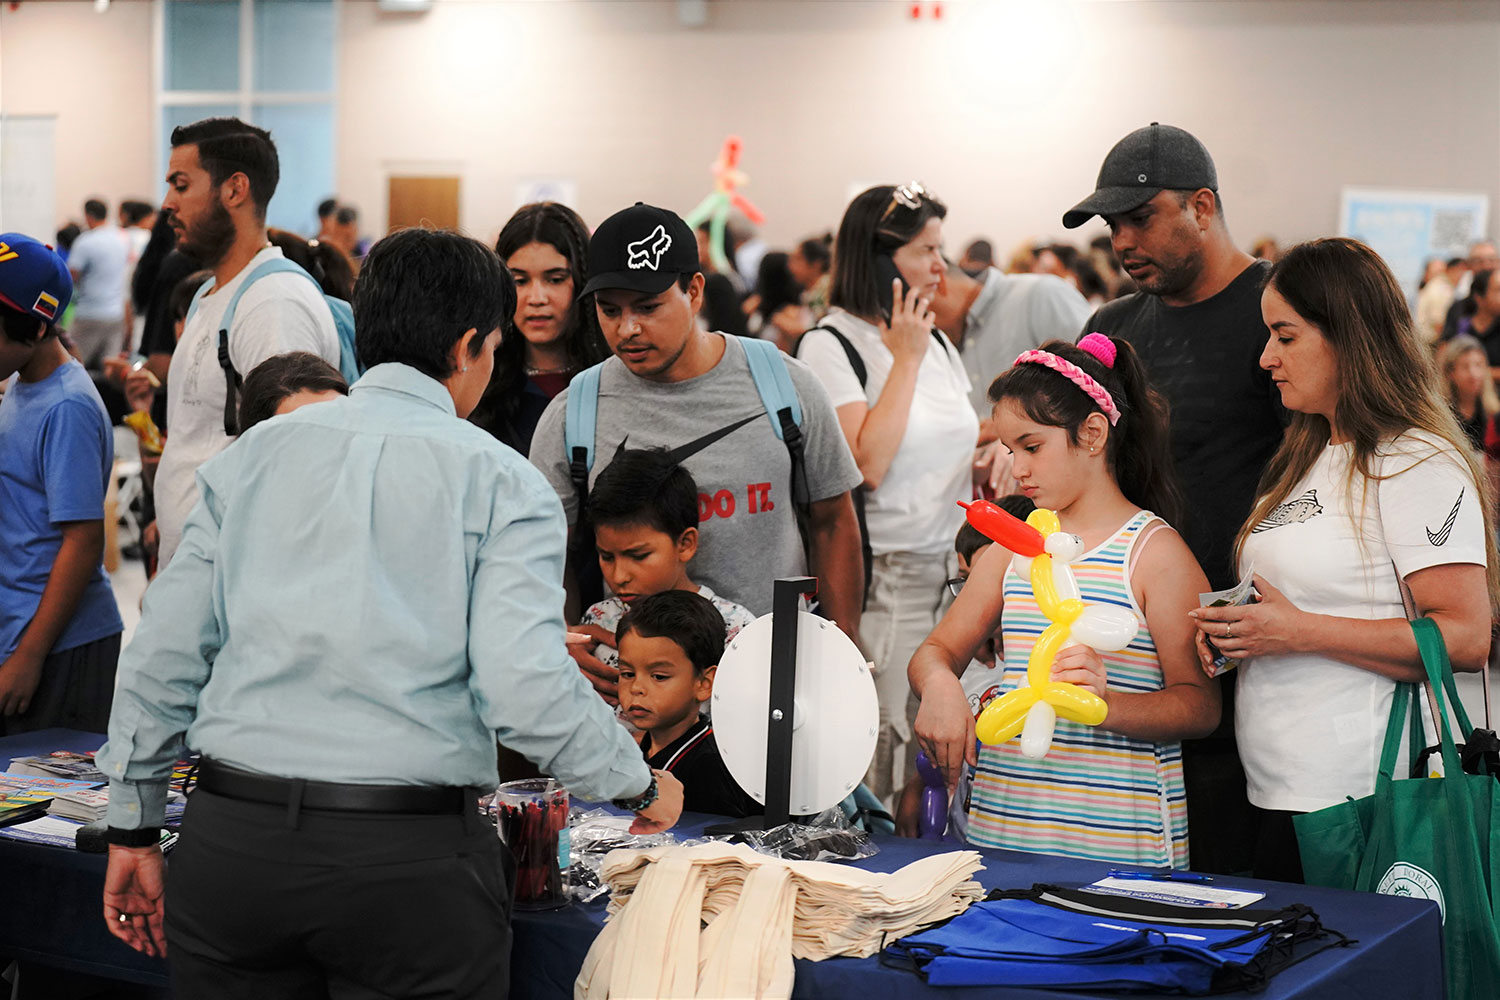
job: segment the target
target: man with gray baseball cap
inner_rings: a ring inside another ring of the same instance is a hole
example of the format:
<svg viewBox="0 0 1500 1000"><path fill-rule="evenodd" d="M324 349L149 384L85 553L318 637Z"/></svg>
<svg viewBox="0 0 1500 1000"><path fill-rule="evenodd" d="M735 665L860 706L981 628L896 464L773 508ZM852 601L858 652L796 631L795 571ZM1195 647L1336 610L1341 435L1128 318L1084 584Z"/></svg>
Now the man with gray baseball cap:
<svg viewBox="0 0 1500 1000"><path fill-rule="evenodd" d="M1261 291L1270 265L1236 248L1226 226L1216 167L1204 144L1185 130L1154 122L1125 136L1106 155L1093 193L1063 215L1064 226L1075 229L1097 214L1109 225L1113 250L1139 291L1099 308L1080 333L1098 332L1130 341L1143 361L1154 385L1171 404L1171 449L1187 504L1186 522L1177 526L1216 589L1229 587L1236 578L1232 541L1251 509L1260 474L1282 438L1283 412L1259 359L1268 335L1260 313ZM1183 745L1193 869L1225 873L1249 868L1257 824L1250 811L1233 737L1232 682L1224 684L1224 721L1215 735Z"/></svg>

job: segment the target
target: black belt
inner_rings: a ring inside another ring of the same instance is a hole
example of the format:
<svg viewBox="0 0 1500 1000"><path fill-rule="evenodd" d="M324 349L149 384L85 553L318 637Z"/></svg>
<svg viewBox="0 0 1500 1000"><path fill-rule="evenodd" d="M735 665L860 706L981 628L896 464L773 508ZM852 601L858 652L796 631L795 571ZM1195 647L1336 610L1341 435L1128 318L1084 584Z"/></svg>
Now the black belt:
<svg viewBox="0 0 1500 1000"><path fill-rule="evenodd" d="M200 762L197 785L201 790L227 798L299 809L351 812L441 815L462 815L465 811L466 788L440 786L348 784L283 778L244 771L205 758Z"/></svg>

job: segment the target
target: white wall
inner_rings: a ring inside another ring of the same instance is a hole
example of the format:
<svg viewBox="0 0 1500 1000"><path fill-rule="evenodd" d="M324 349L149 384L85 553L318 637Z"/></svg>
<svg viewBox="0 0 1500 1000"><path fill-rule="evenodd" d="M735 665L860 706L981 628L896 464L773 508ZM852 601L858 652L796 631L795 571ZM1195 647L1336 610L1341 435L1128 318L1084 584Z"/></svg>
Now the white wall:
<svg viewBox="0 0 1500 1000"><path fill-rule="evenodd" d="M591 224L638 198L688 210L710 187L709 165L727 133L743 135L750 196L769 216L765 234L778 243L836 223L852 185L920 178L950 203L949 244L983 232L1005 248L1024 237L1062 235L1060 213L1091 190L1102 154L1125 132L1157 119L1199 134L1216 157L1231 227L1242 244L1267 231L1288 241L1334 230L1342 185L1413 187L1486 192L1500 212L1500 3L1226 0L1116 2L948 0L942 21L910 21L907 2L840 0L712 0L706 28L682 28L671 2L520 2L439 0L428 15L384 15L362 0L341 4L337 151L339 192L362 207L368 230L384 225L385 179L390 172L456 172L464 177L462 221L476 235L489 239L514 208L516 183L529 178L569 178L578 184L580 210ZM87 3L27 3L14 13L0 6L0 109L59 113L58 214L97 190L111 197L160 191L150 172L149 5L116 1L104 16Z"/></svg>
<svg viewBox="0 0 1500 1000"><path fill-rule="evenodd" d="M103 196L113 211L124 198L158 199L163 192L161 180L155 176L152 153L151 8L148 2L113 3L106 13L95 13L92 3L24 1L13 9L9 1L0 6L0 113L56 115L54 209L58 225L70 218L81 222L83 201L94 195Z"/></svg>

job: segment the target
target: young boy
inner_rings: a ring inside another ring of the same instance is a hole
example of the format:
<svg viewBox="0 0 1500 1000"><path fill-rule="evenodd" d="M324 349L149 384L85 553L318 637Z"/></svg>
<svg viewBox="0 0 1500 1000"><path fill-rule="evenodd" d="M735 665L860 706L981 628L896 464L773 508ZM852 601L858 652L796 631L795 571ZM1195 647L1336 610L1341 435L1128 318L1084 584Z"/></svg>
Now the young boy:
<svg viewBox="0 0 1500 1000"><path fill-rule="evenodd" d="M971 660L960 679L971 709L976 718L1000 692L1001 672L995 669L996 662L1004 653L995 647L995 638L986 640L975 659ZM955 550L958 558L959 576L949 586L962 587L980 557L994 542L966 522L960 527L955 540ZM967 815L974 770L966 764L958 783L950 794L947 831L953 839L967 843ZM912 775L898 799L897 826L899 835L918 836L918 820L923 790L920 776ZM1013 494L998 499L997 504L1012 515L1024 520L1036 506L1022 494Z"/></svg>
<svg viewBox="0 0 1500 1000"><path fill-rule="evenodd" d="M619 655L612 640L626 611L640 598L674 590L694 593L709 601L722 617L726 644L755 617L744 607L690 581L687 566L697 553L699 512L697 487L691 475L664 450L621 450L598 477L588 499L588 512L593 524L600 568L613 596L591 606L582 616L583 629L600 643L593 654L607 666L615 667ZM755 553L745 553L747 560L756 558Z"/></svg>
<svg viewBox="0 0 1500 1000"><path fill-rule="evenodd" d="M763 812L763 808L738 786L719 756L710 720L700 717L700 708L712 695L714 676L725 646L723 622L717 609L702 596L681 590L670 590L636 600L621 620L617 634L620 708L625 718L642 731L641 750L651 768L671 772L684 786L684 810L739 818Z"/></svg>
<svg viewBox="0 0 1500 1000"><path fill-rule="evenodd" d="M19 233L0 234L0 380L7 380L0 402L0 632L0 736L57 726L102 733L107 727L123 625L102 564L104 541L104 500L113 464L113 440L109 417L88 373L60 342L55 323L69 303L73 287L67 267L51 248Z"/></svg>
<svg viewBox="0 0 1500 1000"><path fill-rule="evenodd" d="M349 394L348 384L337 368L314 353L297 351L273 356L260 363L245 377L241 390L239 413L239 425L241 437L253 426L273 416L289 413L305 405L327 401Z"/></svg>

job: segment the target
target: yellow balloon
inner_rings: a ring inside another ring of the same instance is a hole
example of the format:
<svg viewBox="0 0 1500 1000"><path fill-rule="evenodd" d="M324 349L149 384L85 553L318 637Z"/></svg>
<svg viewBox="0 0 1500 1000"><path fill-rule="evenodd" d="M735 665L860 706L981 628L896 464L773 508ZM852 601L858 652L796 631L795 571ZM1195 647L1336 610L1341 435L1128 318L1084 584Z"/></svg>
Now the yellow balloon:
<svg viewBox="0 0 1500 1000"><path fill-rule="evenodd" d="M1053 573L1053 556L1045 553L1031 558L1030 579L1037 604L1050 623L1033 646L1027 664L1027 686L1018 688L991 702L976 720L976 736L987 745L1002 745L1022 732L1028 712L1039 702L1046 702L1064 719L1090 726L1100 725L1107 716L1108 706L1101 698L1084 688L1051 680L1051 670L1057 654L1068 642L1072 625L1084 612L1087 605L1079 598L1061 598ZM1055 511L1037 508L1027 517L1027 523L1046 537L1060 531L1060 523Z"/></svg>
<svg viewBox="0 0 1500 1000"><path fill-rule="evenodd" d="M1052 567L1053 559L1048 553L1033 557L1031 565L1031 584L1036 601L1043 612L1050 620L1055 620L1061 602L1056 586Z"/></svg>
<svg viewBox="0 0 1500 1000"><path fill-rule="evenodd" d="M1027 714L1038 699L1038 690L1028 686L1013 690L991 702L984 710L976 721L976 734L979 740L987 745L1001 745L1020 733Z"/></svg>
<svg viewBox="0 0 1500 1000"><path fill-rule="evenodd" d="M1068 627L1054 623L1045 630L1035 643L1029 656L1027 672L1028 682L1033 687L1040 688L1051 682L1051 668L1056 655L1068 639Z"/></svg>
<svg viewBox="0 0 1500 1000"><path fill-rule="evenodd" d="M1068 683L1051 682L1041 697L1056 710L1058 715L1071 721L1090 726L1097 726L1105 720L1109 708L1102 699L1087 689Z"/></svg>
<svg viewBox="0 0 1500 1000"><path fill-rule="evenodd" d="M1027 518L1027 523L1041 533L1044 537L1056 532L1060 531L1060 521L1055 511L1036 507Z"/></svg>

